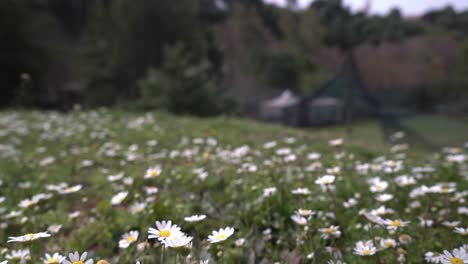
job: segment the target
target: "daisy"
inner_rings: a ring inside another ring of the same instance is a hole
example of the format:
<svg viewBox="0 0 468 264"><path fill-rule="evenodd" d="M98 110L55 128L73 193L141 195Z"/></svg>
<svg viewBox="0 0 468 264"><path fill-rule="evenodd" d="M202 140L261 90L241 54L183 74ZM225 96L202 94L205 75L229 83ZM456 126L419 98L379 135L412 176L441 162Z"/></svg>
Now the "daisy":
<svg viewBox="0 0 468 264"><path fill-rule="evenodd" d="M397 242L393 239L389 238L385 239L381 239L380 242L380 247L383 248L387 249L388 248L393 248L397 246Z"/></svg>
<svg viewBox="0 0 468 264"><path fill-rule="evenodd" d="M304 195L307 195L311 193L309 189L307 188L298 188L294 190L293 189L292 194Z"/></svg>
<svg viewBox="0 0 468 264"><path fill-rule="evenodd" d="M47 230L49 230L47 231L53 234L57 233L61 230L62 226L63 225L59 225L55 224L56 225L50 225Z"/></svg>
<svg viewBox="0 0 468 264"><path fill-rule="evenodd" d="M211 243L217 243L225 240L229 237L234 233L234 228L230 227L227 227L223 229L222 228L217 231L213 231L212 236L211 234L208 238L208 241Z"/></svg>
<svg viewBox="0 0 468 264"><path fill-rule="evenodd" d="M26 261L31 259L29 249L25 249L27 250L12 250L11 253L7 254L5 257L7 260L18 261L21 263L25 263Z"/></svg>
<svg viewBox="0 0 468 264"><path fill-rule="evenodd" d="M308 159L311 160L317 160L321 158L321 154L316 152L311 152L313 153L309 153L307 156Z"/></svg>
<svg viewBox="0 0 468 264"><path fill-rule="evenodd" d="M82 185L80 184L75 186L62 188L57 190L60 194L68 194L77 192L81 190L82 189Z"/></svg>
<svg viewBox="0 0 468 264"><path fill-rule="evenodd" d="M462 235L466 235L464 236L468 235L468 228L455 227L454 232Z"/></svg>
<svg viewBox="0 0 468 264"><path fill-rule="evenodd" d="M81 214L81 212L79 211L75 211L71 213L67 216L71 219L74 219L79 217Z"/></svg>
<svg viewBox="0 0 468 264"><path fill-rule="evenodd" d="M113 205L117 205L121 204L123 200L127 197L128 193L128 191L122 191L124 192L120 192L112 197L111 200L111 204Z"/></svg>
<svg viewBox="0 0 468 264"><path fill-rule="evenodd" d="M149 195L150 195L158 193L159 189L156 187L145 187L145 192Z"/></svg>
<svg viewBox="0 0 468 264"><path fill-rule="evenodd" d="M130 209L129 209L132 214L135 214L140 213L146 208L147 204L148 203L143 202L141 203L136 203L132 205L131 205Z"/></svg>
<svg viewBox="0 0 468 264"><path fill-rule="evenodd" d="M403 234L399 236L399 240L401 244L407 245L411 243L412 241L412 237L406 234Z"/></svg>
<svg viewBox="0 0 468 264"><path fill-rule="evenodd" d="M145 180L146 179L154 178L160 175L162 171L161 167L158 165L153 167L148 168L144 176Z"/></svg>
<svg viewBox="0 0 468 264"><path fill-rule="evenodd" d="M331 140L327 143L329 143L329 145L334 147L341 146L343 144L343 140L342 138L339 138Z"/></svg>
<svg viewBox="0 0 468 264"><path fill-rule="evenodd" d="M40 259L42 260L44 264L59 264L63 262L66 258L66 257L59 254L60 253L55 253L52 255L51 255L48 253L46 253L44 257Z"/></svg>
<svg viewBox="0 0 468 264"><path fill-rule="evenodd" d="M426 262L433 263L439 263L441 262L442 254L435 252L426 252L425 254L425 258Z"/></svg>
<svg viewBox="0 0 468 264"><path fill-rule="evenodd" d="M245 238L240 238L235 241L235 246L237 247L241 247L245 244L246 240Z"/></svg>
<svg viewBox="0 0 468 264"><path fill-rule="evenodd" d="M297 213L298 215L306 217L314 215L316 212L312 210L304 209L299 209L296 211L296 215Z"/></svg>
<svg viewBox="0 0 468 264"><path fill-rule="evenodd" d="M315 183L322 186L322 185L326 185L331 184L334 182L335 178L335 176L333 175L325 175L321 177L316 180Z"/></svg>
<svg viewBox="0 0 468 264"><path fill-rule="evenodd" d="M25 242L35 240L39 238L50 237L50 233L49 235L47 232L41 232L37 233L30 233L22 236L16 237L9 237L8 243L13 242Z"/></svg>
<svg viewBox="0 0 468 264"><path fill-rule="evenodd" d="M184 219L185 221L190 222L197 222L205 219L206 217L206 215L192 215L194 216L184 217Z"/></svg>
<svg viewBox="0 0 468 264"><path fill-rule="evenodd" d="M333 225L327 228L323 228L318 230L323 234L321 234L321 238L326 239L328 239L333 236L334 237L338 237L341 235L341 231L339 230L339 226L333 226Z"/></svg>
<svg viewBox="0 0 468 264"><path fill-rule="evenodd" d="M346 208L350 208L356 205L357 205L358 201L354 198L351 198L347 201L343 202L343 206Z"/></svg>
<svg viewBox="0 0 468 264"><path fill-rule="evenodd" d="M114 175L110 175L107 177L108 181L113 182L121 180L123 178L124 174L122 171L121 173Z"/></svg>
<svg viewBox="0 0 468 264"><path fill-rule="evenodd" d="M272 195L277 192L277 188L275 187L268 187L270 188L265 188L263 191L263 195L264 197L268 197Z"/></svg>
<svg viewBox="0 0 468 264"><path fill-rule="evenodd" d="M397 219L395 220L385 219L383 222L384 225L386 225L388 230L396 231L399 228L404 227L408 225L409 221L404 221Z"/></svg>
<svg viewBox="0 0 468 264"><path fill-rule="evenodd" d="M376 198L377 201L382 202L386 202L392 199L393 199L394 196L391 194L384 193L379 195Z"/></svg>
<svg viewBox="0 0 468 264"><path fill-rule="evenodd" d="M135 230L124 234L119 242L119 247L122 248L127 248L133 243L138 240L139 234L139 232Z"/></svg>
<svg viewBox="0 0 468 264"><path fill-rule="evenodd" d="M148 234L149 233L148 239L158 238L161 241L175 234L180 232L180 228L176 225L172 225L172 221L161 221L163 222L156 221L156 225L157 229L153 228L149 228Z"/></svg>
<svg viewBox="0 0 468 264"><path fill-rule="evenodd" d="M341 167L337 166L329 168L328 167L325 171L327 174L332 175L338 175L340 173L341 169Z"/></svg>
<svg viewBox="0 0 468 264"><path fill-rule="evenodd" d="M425 227L431 227L434 223L434 221L430 219L426 219L422 217L418 217L420 222L420 226Z"/></svg>
<svg viewBox="0 0 468 264"><path fill-rule="evenodd" d="M193 238L194 237L188 236L180 232L179 235L169 237L163 241L162 242L165 246L166 247L176 248L183 247L191 247L191 242Z"/></svg>
<svg viewBox="0 0 468 264"><path fill-rule="evenodd" d="M25 199L21 201L20 200L19 207L24 208L29 208L34 206L38 204L39 200L35 199Z"/></svg>
<svg viewBox="0 0 468 264"><path fill-rule="evenodd" d="M370 187L370 191L374 193L377 192L382 192L386 190L389 184L385 181L381 181L381 180L377 178L377 180L372 182Z"/></svg>
<svg viewBox="0 0 468 264"><path fill-rule="evenodd" d="M90 259L86 260L87 254L87 252L85 252L80 256L81 255L77 252L73 253L70 253L69 256L69 260L66 260L66 259L62 262L65 264L93 264L94 262L94 260Z"/></svg>
<svg viewBox="0 0 468 264"><path fill-rule="evenodd" d="M453 228L457 227L460 223L460 221L445 221L441 223L443 224L441 225L447 226L445 227Z"/></svg>
<svg viewBox="0 0 468 264"><path fill-rule="evenodd" d="M468 263L468 255L464 248L457 248L452 250L452 252L445 250L443 255L441 255L441 260L440 260L442 264L464 264Z"/></svg>
<svg viewBox="0 0 468 264"><path fill-rule="evenodd" d="M298 214L295 214L291 216L291 219L296 223L303 226L307 224L307 219L304 217Z"/></svg>
<svg viewBox="0 0 468 264"><path fill-rule="evenodd" d="M412 185L416 183L416 181L413 177L409 177L406 175L402 175L395 178L395 180L396 184L401 187L404 187Z"/></svg>
<svg viewBox="0 0 468 264"><path fill-rule="evenodd" d="M354 249L354 253L358 255L365 256L370 256L375 254L376 252L376 248L374 245L372 240L367 240L369 241L358 241Z"/></svg>

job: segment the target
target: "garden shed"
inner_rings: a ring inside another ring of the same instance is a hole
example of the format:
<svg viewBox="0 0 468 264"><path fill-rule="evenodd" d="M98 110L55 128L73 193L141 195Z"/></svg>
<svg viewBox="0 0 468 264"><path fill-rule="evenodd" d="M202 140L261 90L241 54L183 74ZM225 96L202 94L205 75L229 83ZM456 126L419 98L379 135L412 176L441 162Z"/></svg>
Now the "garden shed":
<svg viewBox="0 0 468 264"><path fill-rule="evenodd" d="M260 115L262 120L270 122L286 124L287 125L297 125L297 106L300 100L301 99L290 90L284 90L280 95L274 98L265 101L261 104L260 111Z"/></svg>

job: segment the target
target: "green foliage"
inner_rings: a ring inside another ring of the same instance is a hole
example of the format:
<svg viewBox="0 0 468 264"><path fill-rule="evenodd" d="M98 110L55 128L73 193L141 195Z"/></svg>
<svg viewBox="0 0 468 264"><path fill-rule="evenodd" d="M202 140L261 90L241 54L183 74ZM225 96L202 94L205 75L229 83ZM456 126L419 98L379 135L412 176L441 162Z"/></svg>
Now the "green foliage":
<svg viewBox="0 0 468 264"><path fill-rule="evenodd" d="M85 90L83 94L88 105L94 106L105 104L109 105L121 101L129 101L138 99L139 91L136 87L136 81L142 77L150 68L157 68L163 63L164 46L173 45L179 42L188 43L187 48L195 58L202 58L219 65L220 57L216 50L214 43L199 16L199 7L197 1L187 0L176 1L168 0L159 1L147 0L137 2L130 0L119 0L110 2L106 1L96 1L91 8L92 14L83 37L82 58L80 65Z"/></svg>
<svg viewBox="0 0 468 264"><path fill-rule="evenodd" d="M15 104L26 106L37 104L43 92L41 85L47 68L52 59L52 51L60 55L59 50L54 49L58 41L49 35L57 28L54 20L45 13L39 12L33 9L28 1L24 0L6 0L0 2L0 84L2 87L2 92L0 96L0 106ZM45 36L48 36L47 42L43 41Z"/></svg>
<svg viewBox="0 0 468 264"><path fill-rule="evenodd" d="M185 51L182 45L165 48L163 63L159 69L150 69L146 77L139 81L139 86L141 93L141 106L145 108L159 109L168 111L179 114L191 114L203 116L215 115L232 109L232 103L222 96L217 83L212 74L213 71L210 64L207 60L196 61L191 55Z"/></svg>
<svg viewBox="0 0 468 264"><path fill-rule="evenodd" d="M359 13L353 14L350 9L344 6L341 0L318 0L313 3L312 7L318 12L322 22L327 28L325 39L326 44L332 46L336 46L345 51L350 51L355 47L367 42L378 44L384 41L396 41L401 40L406 37L412 36L421 33L422 29L419 25L409 22L403 20L398 9L392 10L388 16L370 16L364 13Z"/></svg>

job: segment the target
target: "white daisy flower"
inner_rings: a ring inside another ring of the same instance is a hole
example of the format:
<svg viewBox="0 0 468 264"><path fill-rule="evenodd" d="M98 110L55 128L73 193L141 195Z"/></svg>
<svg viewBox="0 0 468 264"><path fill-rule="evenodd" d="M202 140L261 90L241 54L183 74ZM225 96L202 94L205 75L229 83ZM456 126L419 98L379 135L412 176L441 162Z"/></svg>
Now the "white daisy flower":
<svg viewBox="0 0 468 264"><path fill-rule="evenodd" d="M182 247L191 247L191 242L193 238L194 237L188 236L187 236L181 232L177 232L178 235L168 237L168 238L161 242L163 243L165 247L177 248Z"/></svg>
<svg viewBox="0 0 468 264"><path fill-rule="evenodd" d="M40 259L42 260L44 264L59 264L63 262L66 258L66 257L59 254L60 253L55 253L52 255L48 253L46 253L44 257Z"/></svg>
<svg viewBox="0 0 468 264"><path fill-rule="evenodd" d="M122 191L124 192L120 192L112 197L111 200L111 204L113 205L117 205L121 204L123 200L127 197L128 193L128 191Z"/></svg>
<svg viewBox="0 0 468 264"><path fill-rule="evenodd" d="M336 237L336 238L340 237L341 233L340 229L339 231L339 226L333 226L333 225L327 228L322 228L318 230L322 233L321 236L322 239L328 239L332 237Z"/></svg>
<svg viewBox="0 0 468 264"><path fill-rule="evenodd" d="M468 263L468 255L465 249L463 248L458 248L454 249L450 252L446 250L444 252L441 256L441 260L440 260L442 264L464 264Z"/></svg>
<svg viewBox="0 0 468 264"><path fill-rule="evenodd" d="M358 241L354 249L354 253L358 255L365 256L370 256L375 254L377 249L376 248L372 240L368 240L370 241Z"/></svg>
<svg viewBox="0 0 468 264"><path fill-rule="evenodd" d="M8 243L13 242L25 242L35 240L39 238L50 237L50 236L51 235L46 232L41 232L37 233L30 233L22 236L14 237L9 237Z"/></svg>
<svg viewBox="0 0 468 264"><path fill-rule="evenodd" d="M298 214L295 214L291 216L291 219L296 223L303 226L307 224L307 219L304 217Z"/></svg>
<svg viewBox="0 0 468 264"><path fill-rule="evenodd" d="M90 259L86 260L87 254L87 252L85 252L80 256L79 252L69 253L69 260L66 259L62 262L65 264L93 264L94 262L94 260Z"/></svg>
<svg viewBox="0 0 468 264"><path fill-rule="evenodd" d="M154 178L160 175L162 171L161 166L158 165L153 167L148 168L144 176L145 180L146 179Z"/></svg>
<svg viewBox="0 0 468 264"><path fill-rule="evenodd" d="M400 228L407 226L409 223L409 221L403 221L399 219L394 220L386 219L383 222L384 225L386 225L388 230L392 230L395 231Z"/></svg>
<svg viewBox="0 0 468 264"><path fill-rule="evenodd" d="M180 232L180 228L176 225L172 225L172 221L161 221L163 222L156 221L156 225L157 229L153 228L149 228L148 232L149 234L148 239L151 239L156 238L162 241L163 240L175 234Z"/></svg>
<svg viewBox="0 0 468 264"><path fill-rule="evenodd" d="M185 221L190 222L197 222L205 219L206 217L206 215L192 215L194 216L184 217L184 219Z"/></svg>
<svg viewBox="0 0 468 264"><path fill-rule="evenodd" d="M455 227L454 232L465 236L468 235L468 228Z"/></svg>
<svg viewBox="0 0 468 264"><path fill-rule="evenodd" d="M11 253L6 254L5 258L8 260L16 261L21 263L25 263L26 261L31 259L29 248L25 250L12 250Z"/></svg>
<svg viewBox="0 0 468 264"><path fill-rule="evenodd" d="M213 231L212 235L209 235L208 240L211 243L217 243L225 240L229 237L234 233L234 228L230 227L227 227L223 229L219 229L218 231Z"/></svg>
<svg viewBox="0 0 468 264"><path fill-rule="evenodd" d="M133 243L138 240L139 234L139 232L135 230L131 231L128 231L130 232L124 234L119 242L119 247L122 248L127 248Z"/></svg>

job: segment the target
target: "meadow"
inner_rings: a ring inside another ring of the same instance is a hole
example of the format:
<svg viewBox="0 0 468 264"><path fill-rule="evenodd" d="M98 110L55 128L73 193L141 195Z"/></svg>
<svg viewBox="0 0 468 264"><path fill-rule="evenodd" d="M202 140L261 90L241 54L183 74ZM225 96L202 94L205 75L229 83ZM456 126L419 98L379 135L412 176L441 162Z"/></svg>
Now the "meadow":
<svg viewBox="0 0 468 264"><path fill-rule="evenodd" d="M405 136L397 133L390 144L382 139L375 124L366 123L356 126L351 137L346 137L343 127L301 130L227 117L204 119L180 117L162 113L128 113L102 109L93 111L75 111L68 113L25 111L0 111L0 263L70 263L74 264L105 263L380 263L428 263L459 264L468 263L468 208L466 200L468 195L468 134L458 133L455 142L442 141L446 146L435 151L423 151L405 143ZM425 134L430 138L439 133L427 128Z"/></svg>

